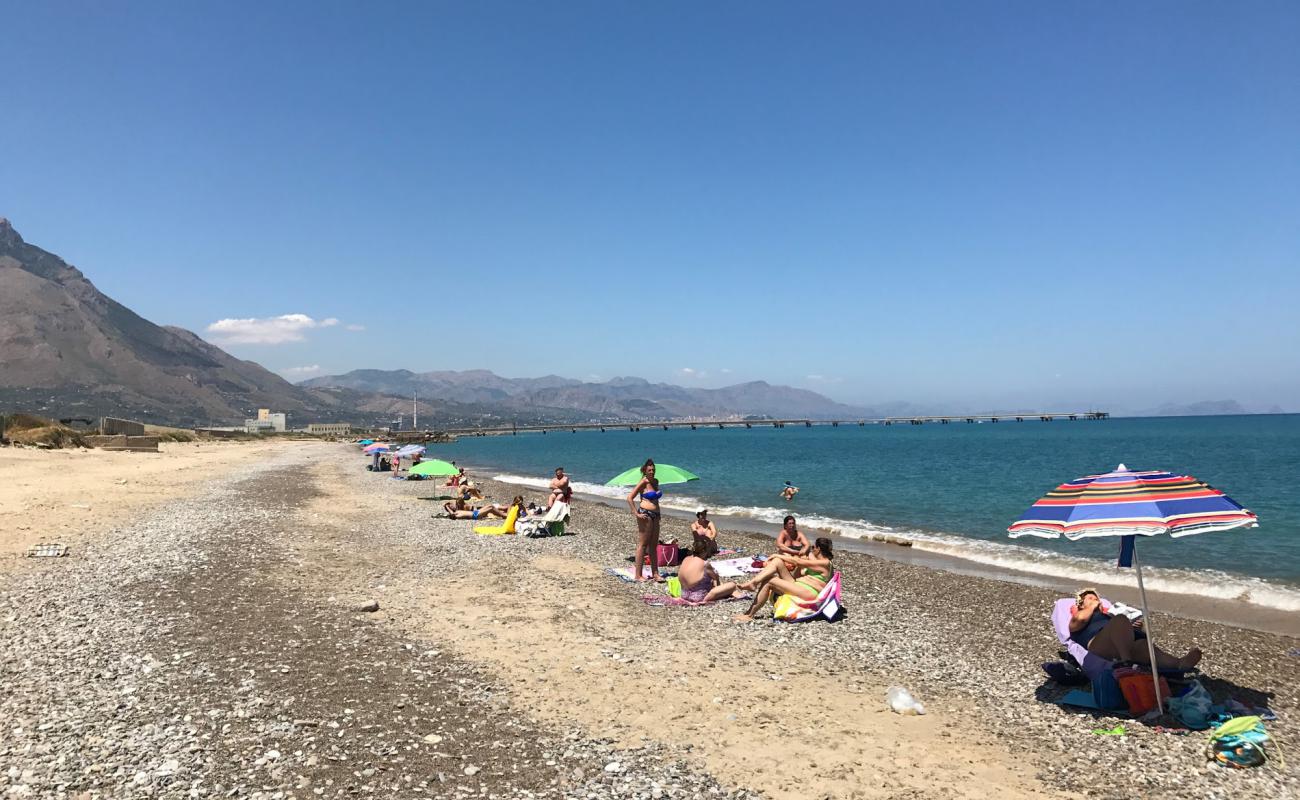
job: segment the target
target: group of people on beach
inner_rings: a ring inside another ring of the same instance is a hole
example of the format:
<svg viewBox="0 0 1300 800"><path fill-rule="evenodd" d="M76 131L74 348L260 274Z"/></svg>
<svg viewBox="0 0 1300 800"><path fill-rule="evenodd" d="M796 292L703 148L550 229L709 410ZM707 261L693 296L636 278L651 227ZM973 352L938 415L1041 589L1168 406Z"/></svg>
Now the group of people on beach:
<svg viewBox="0 0 1300 800"><path fill-rule="evenodd" d="M718 530L705 509L698 511L691 525L692 546L678 567L682 598L691 603L708 603L751 591L755 594L747 610L735 619L750 621L758 610L785 594L809 601L818 597L833 575L833 541L823 536L812 542L799 530L794 515L787 515L774 543L776 552L767 559L758 573L745 582L723 581L709 561L719 553ZM1149 664L1151 660L1141 620L1133 621L1122 615L1111 614L1094 588L1081 589L1071 609L1070 638L1104 659ZM664 491L657 480L655 462L648 458L640 468L641 478L625 498L637 526L633 560L635 582L667 582L660 574L660 532ZM573 483L562 467L557 467L548 486L549 493L545 507L526 505L522 495L515 495L510 504L474 506L470 501L484 497L463 468L443 485L454 490L454 500L443 505L447 518L467 520L506 519L514 507L517 518L549 510L556 502L568 503L572 501ZM1201 651L1194 648L1181 658L1155 648L1155 660L1160 669L1192 669L1200 661ZM798 489L787 482L783 497L791 500ZM651 567L647 578L643 567Z"/></svg>
<svg viewBox="0 0 1300 800"><path fill-rule="evenodd" d="M754 597L748 609L735 619L748 622L760 608L782 595L792 595L804 600L815 600L833 575L833 546L829 538L821 537L811 544L803 533L799 531L794 516L786 516L776 542L776 553L769 557L756 575L746 582L724 582L708 561L719 552L716 527L708 518L708 509L697 512L691 527L693 540L690 554L680 563L678 576L681 586L681 597L688 602L703 603L731 597L740 592L754 592ZM633 560L633 577L635 581L666 582L660 574L658 550L660 543L661 503L664 493L655 475L656 466L650 458L641 467L641 478L625 498L636 521L637 534ZM649 578L642 573L647 562L650 567Z"/></svg>

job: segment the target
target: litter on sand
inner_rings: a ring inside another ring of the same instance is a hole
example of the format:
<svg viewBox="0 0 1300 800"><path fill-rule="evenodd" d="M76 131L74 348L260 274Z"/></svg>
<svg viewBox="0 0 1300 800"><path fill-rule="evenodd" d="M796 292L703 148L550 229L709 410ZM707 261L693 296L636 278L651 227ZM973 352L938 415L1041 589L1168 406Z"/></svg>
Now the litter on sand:
<svg viewBox="0 0 1300 800"><path fill-rule="evenodd" d="M60 544L45 543L33 545L26 552L26 557L60 557L67 556L69 552L68 546Z"/></svg>

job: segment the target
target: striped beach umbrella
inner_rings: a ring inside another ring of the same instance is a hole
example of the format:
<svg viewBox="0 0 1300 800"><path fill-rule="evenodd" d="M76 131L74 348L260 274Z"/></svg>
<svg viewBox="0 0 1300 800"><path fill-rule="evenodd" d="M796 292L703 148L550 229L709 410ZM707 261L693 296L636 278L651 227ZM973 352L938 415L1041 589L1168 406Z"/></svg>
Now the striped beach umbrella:
<svg viewBox="0 0 1300 800"><path fill-rule="evenodd" d="M1071 540L1095 537L1169 534L1175 538L1194 534L1257 526L1256 516L1220 491L1193 477L1161 471L1130 471L1122 464L1113 472L1080 478L1061 485L1038 501L1008 529L1012 538L1028 535L1050 538L1064 536Z"/></svg>
<svg viewBox="0 0 1300 800"><path fill-rule="evenodd" d="M1135 567L1147 635L1149 654L1152 662L1157 701L1162 712L1152 631L1150 627L1147 598L1136 546L1136 537L1167 533L1174 538L1196 534L1258 526L1256 516L1222 492L1193 477L1164 471L1131 471L1121 463L1114 472L1083 477L1061 485L1033 504L1025 514L1008 528L1010 537L1032 536L1073 540L1109 536L1120 537L1119 567Z"/></svg>

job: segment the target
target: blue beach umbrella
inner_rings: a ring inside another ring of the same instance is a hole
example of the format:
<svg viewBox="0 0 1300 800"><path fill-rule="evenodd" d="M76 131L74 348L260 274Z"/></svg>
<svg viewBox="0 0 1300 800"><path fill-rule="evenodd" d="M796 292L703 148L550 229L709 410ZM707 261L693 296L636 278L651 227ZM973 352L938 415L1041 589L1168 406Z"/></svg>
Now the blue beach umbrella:
<svg viewBox="0 0 1300 800"><path fill-rule="evenodd" d="M1222 492L1193 477L1162 471L1131 471L1121 463L1115 471L1081 478L1062 484L1035 503L1022 517L1008 528L1010 537L1066 538L1070 540L1108 536L1120 537L1119 567L1135 567L1141 600L1158 706L1163 713L1154 653L1154 634L1150 627L1148 605L1136 544L1136 536L1152 536L1166 533L1175 538L1201 533L1256 527L1257 517Z"/></svg>

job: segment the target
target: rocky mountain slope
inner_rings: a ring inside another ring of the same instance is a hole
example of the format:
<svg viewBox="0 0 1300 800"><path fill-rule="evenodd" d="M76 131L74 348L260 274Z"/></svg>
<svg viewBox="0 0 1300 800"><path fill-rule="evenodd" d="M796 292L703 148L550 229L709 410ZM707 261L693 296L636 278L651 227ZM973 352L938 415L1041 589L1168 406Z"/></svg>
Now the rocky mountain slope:
<svg viewBox="0 0 1300 800"><path fill-rule="evenodd" d="M373 422L390 420L398 413L409 413L411 401L370 391L300 388L253 362L238 359L184 329L156 325L100 292L81 272L53 254L24 241L8 220L0 218L0 408L31 411L54 417L114 415L167 424L196 425L239 423L259 406L289 412L292 422L329 421ZM481 411L450 404L438 409L442 414L478 418Z"/></svg>

